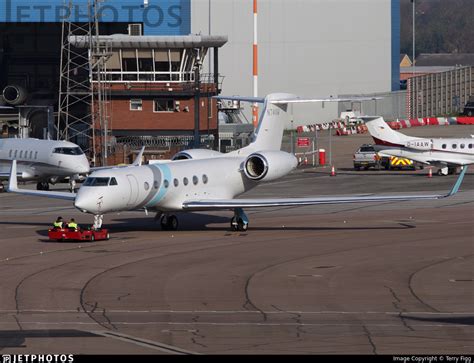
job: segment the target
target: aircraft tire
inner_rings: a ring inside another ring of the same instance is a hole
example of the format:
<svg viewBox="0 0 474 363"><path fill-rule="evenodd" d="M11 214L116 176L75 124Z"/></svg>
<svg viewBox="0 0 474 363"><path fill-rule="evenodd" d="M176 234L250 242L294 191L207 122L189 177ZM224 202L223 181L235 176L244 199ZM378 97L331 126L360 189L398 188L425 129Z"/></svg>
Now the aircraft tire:
<svg viewBox="0 0 474 363"><path fill-rule="evenodd" d="M236 218L235 216L231 218L230 226L232 231L237 231L238 229L237 220L236 222Z"/></svg>
<svg viewBox="0 0 474 363"><path fill-rule="evenodd" d="M237 222L238 226L238 231L242 231L244 232L248 230L248 223L245 223L240 217Z"/></svg>
<svg viewBox="0 0 474 363"><path fill-rule="evenodd" d="M172 215L168 217L168 221L167 226L168 226L168 230L176 231L178 228L178 218L176 216Z"/></svg>

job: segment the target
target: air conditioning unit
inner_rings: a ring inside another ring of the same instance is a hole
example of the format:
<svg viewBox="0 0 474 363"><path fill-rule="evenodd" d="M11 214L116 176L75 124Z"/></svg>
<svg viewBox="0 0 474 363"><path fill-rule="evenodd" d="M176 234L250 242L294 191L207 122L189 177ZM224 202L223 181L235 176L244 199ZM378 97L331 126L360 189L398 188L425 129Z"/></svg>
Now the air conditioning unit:
<svg viewBox="0 0 474 363"><path fill-rule="evenodd" d="M138 24L129 24L128 27L128 34L131 36L142 36L143 34L143 28L142 24L136 23Z"/></svg>

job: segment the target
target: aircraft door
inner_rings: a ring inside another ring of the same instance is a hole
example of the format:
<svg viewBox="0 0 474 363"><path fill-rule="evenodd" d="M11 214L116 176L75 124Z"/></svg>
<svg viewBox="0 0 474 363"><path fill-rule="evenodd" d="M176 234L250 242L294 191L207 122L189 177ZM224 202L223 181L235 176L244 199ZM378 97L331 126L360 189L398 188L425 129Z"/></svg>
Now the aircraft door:
<svg viewBox="0 0 474 363"><path fill-rule="evenodd" d="M130 194L129 199L127 203L127 206L131 206L136 205L139 194L139 190L138 181L136 177L134 175L128 174L127 177L130 187Z"/></svg>

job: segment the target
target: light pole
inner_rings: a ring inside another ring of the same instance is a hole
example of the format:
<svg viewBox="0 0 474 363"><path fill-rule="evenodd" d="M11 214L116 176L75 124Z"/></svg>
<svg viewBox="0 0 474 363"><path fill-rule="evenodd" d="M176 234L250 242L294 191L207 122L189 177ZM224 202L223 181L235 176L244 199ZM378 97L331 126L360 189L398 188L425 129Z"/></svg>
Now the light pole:
<svg viewBox="0 0 474 363"><path fill-rule="evenodd" d="M415 66L416 68L415 61L415 55L416 57L415 50L415 13L416 15L415 8L416 0L411 0L412 4L412 63L413 77L415 74Z"/></svg>

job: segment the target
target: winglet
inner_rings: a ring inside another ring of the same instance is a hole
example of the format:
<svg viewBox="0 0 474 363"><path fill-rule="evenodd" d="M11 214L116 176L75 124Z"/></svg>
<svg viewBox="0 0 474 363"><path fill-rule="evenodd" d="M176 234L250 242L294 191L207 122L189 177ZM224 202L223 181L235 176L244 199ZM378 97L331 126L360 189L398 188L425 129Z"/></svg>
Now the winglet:
<svg viewBox="0 0 474 363"><path fill-rule="evenodd" d="M448 197L449 197L457 193L461 185L468 168L467 164L466 166L465 164L463 167L462 165L462 170L453 187L450 192L445 196Z"/></svg>
<svg viewBox="0 0 474 363"><path fill-rule="evenodd" d="M12 162L9 180L8 188L8 192L17 190L18 189L17 176L17 162L18 161L14 160Z"/></svg>
<svg viewBox="0 0 474 363"><path fill-rule="evenodd" d="M132 164L134 166L141 166L142 164L142 158L145 148L145 146L143 146L137 156Z"/></svg>

